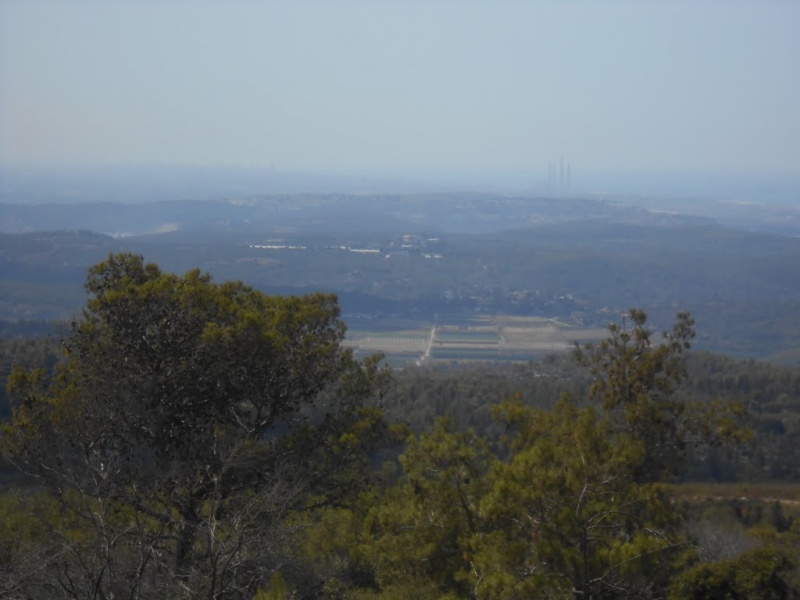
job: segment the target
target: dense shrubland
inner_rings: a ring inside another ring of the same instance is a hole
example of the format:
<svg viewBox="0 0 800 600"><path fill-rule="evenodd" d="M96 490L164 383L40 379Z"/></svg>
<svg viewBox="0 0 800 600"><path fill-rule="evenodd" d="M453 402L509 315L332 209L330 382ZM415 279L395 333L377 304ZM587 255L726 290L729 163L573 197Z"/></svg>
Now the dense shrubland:
<svg viewBox="0 0 800 600"><path fill-rule="evenodd" d="M358 362L341 344L345 332L335 297L322 294L299 297L269 296L236 282L216 283L200 272L171 275L133 255L116 255L89 270L86 308L62 343L65 354L58 360L51 342L4 341L2 369L11 393L0 440L7 483L0 498L0 597L17 598L516 598L792 598L800 595L795 562L800 546L795 506L777 499L707 499L676 494L676 481L796 481L800 464L797 446L800 375L797 371L688 351L695 333L692 316L680 312L672 329L659 336L649 330L645 313L636 309L599 344L577 347L572 358L556 356L528 365L387 371L376 356Z"/></svg>

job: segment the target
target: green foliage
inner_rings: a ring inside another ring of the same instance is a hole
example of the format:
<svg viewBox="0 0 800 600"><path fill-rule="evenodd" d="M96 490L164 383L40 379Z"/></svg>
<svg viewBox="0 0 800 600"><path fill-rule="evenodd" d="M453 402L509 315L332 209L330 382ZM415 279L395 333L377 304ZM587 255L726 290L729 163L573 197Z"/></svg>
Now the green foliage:
<svg viewBox="0 0 800 600"><path fill-rule="evenodd" d="M683 513L657 480L686 468L684 448L689 443L710 443L733 437L719 434L724 420L716 414L688 406L673 395L686 373L682 355L694 335L691 317L681 312L673 329L660 344L653 344L643 311L632 310L632 329L611 325L608 340L576 349L579 364L589 367L594 379L585 406L567 394L551 408L531 408L515 397L494 407L494 417L507 428L497 449L471 431L458 430L450 420L437 421L428 433L412 438L401 460L405 477L384 495L383 502L369 513L364 526L368 533L360 555L370 558L378 586L432 587L442 594L479 598L575 597L580 598L663 597L672 574L691 557L689 542L682 528Z"/></svg>
<svg viewBox="0 0 800 600"><path fill-rule="evenodd" d="M796 566L796 558L774 546L759 546L732 558L713 562L701 563L677 576L671 584L669 600L784 600L798 597L800 590L787 582L786 577Z"/></svg>
<svg viewBox="0 0 800 600"><path fill-rule="evenodd" d="M290 597L284 577L278 572L272 575L266 588L259 588L252 600L289 600Z"/></svg>
<svg viewBox="0 0 800 600"><path fill-rule="evenodd" d="M725 356L706 353L693 353L689 358L690 378L682 387L681 394L694 402L711 404L719 397L737 405L744 414L744 420L752 433L752 438L743 442L734 454L722 448L710 448L694 454L704 462L696 465L691 474L693 479L706 479L713 478L724 481L796 481L800 475L800 420L797 415L800 404L800 369L781 367L751 360L736 360Z"/></svg>
<svg viewBox="0 0 800 600"><path fill-rule="evenodd" d="M596 345L575 346L575 356L578 364L587 367L594 379L588 395L606 412L612 425L612 431L622 433L642 444L644 454L635 476L641 481L663 480L676 477L685 471L688 452L699 446L717 445L746 439L749 433L737 425L738 410L735 406L716 403L704 406L689 402L675 393L687 374L683 353L689 348L695 335L693 318L686 312L680 312L671 331L663 332L661 343L654 345L652 331L646 326L647 316L642 310L632 309L629 313L631 325L609 324L609 337Z"/></svg>
<svg viewBox="0 0 800 600"><path fill-rule="evenodd" d="M28 495L27 497L14 493L6 492L0 496L0 598L10 598L21 597L30 574L42 568L42 563L53 557L54 549L48 545L41 542L46 530L42 521L38 519L32 519L29 510L25 510L25 505L35 505L37 509L47 514L48 510L46 497Z"/></svg>
<svg viewBox="0 0 800 600"><path fill-rule="evenodd" d="M436 594L454 593L467 594L466 571L469 567L468 551L470 538L481 526L479 502L486 489L486 474L491 458L487 443L472 432L456 430L451 420L441 419L436 421L429 433L410 439L408 449L400 458L405 474L403 482L385 493L381 502L370 511L364 526L371 533L360 550L361 556L375 570L377 583L382 587L437 590Z"/></svg>
<svg viewBox="0 0 800 600"><path fill-rule="evenodd" d="M14 365L30 368L39 368L47 373L51 373L61 358L60 345L54 337L43 337L39 338L0 339L0 421L11 417L11 410L8 401L5 383L10 375Z"/></svg>
<svg viewBox="0 0 800 600"><path fill-rule="evenodd" d="M482 509L492 531L485 551L476 543L474 560L488 598L566 595L575 589L579 597L618 597L621 593L645 596L646 592L664 585L670 564L681 557L686 545L678 530L680 516L659 485L637 483L635 473L644 453L641 441L613 434L608 421L591 408L581 408L567 396L553 410L530 409L513 400L498 406L497 414L517 430L510 442L512 452L509 461L496 463L491 474L492 489L483 500Z"/></svg>
<svg viewBox="0 0 800 600"><path fill-rule="evenodd" d="M392 377L377 355L358 362L342 346L344 330L334 296L271 297L236 282L218 284L196 270L177 277L130 255L119 255L91 269L87 283L89 298L83 315L65 341L68 355L59 369L15 369L8 375L14 401L13 421L2 426L3 455L43 485L0 499L0 596L180 598L471 598L480 600L530 598L785 598L792 597L797 518L778 503L730 502L687 522L685 504L670 497L663 482L685 475L688 463L746 436L738 407L706 398L725 381L739 388L760 389L755 368L732 383L725 368L704 356L705 389L689 387L685 357L694 334L691 316L681 313L671 331L658 343L637 309L601 343L576 348L576 357L592 378L575 377L558 359L509 369L512 384L481 368L444 374L422 369ZM764 422L777 413L789 425L792 402L784 390L770 403L742 402ZM377 447L405 440L398 477ZM386 425L385 409L411 416L411 428ZM531 385L498 405L497 398L513 385ZM473 398L472 416L457 414L464 396Z"/></svg>
<svg viewBox="0 0 800 600"><path fill-rule="evenodd" d="M63 560L53 562L51 575L75 597L86 597L93 589L105 597L134 594L138 598L195 597L251 597L257 585L283 564L292 536L283 519L290 510L313 503L342 502L363 484L368 452L384 438L385 424L373 392L383 376L376 358L361 366L341 344L345 332L335 296L320 294L298 297L271 297L237 282L216 283L196 270L181 276L165 273L135 255L116 255L89 270L86 287L89 297L82 317L65 343L68 359L53 379L40 371L15 370L9 380L15 401L13 422L3 427L2 445L11 462L49 487L67 519L47 519L48 528L64 547ZM30 585L42 595L47 583L32 580Z"/></svg>

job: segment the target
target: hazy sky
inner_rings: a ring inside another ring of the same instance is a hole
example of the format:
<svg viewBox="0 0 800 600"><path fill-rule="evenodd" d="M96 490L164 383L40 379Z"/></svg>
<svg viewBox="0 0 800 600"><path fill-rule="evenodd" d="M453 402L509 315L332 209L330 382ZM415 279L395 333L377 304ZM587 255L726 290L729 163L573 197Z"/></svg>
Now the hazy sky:
<svg viewBox="0 0 800 600"><path fill-rule="evenodd" d="M313 0L186 2L0 0L0 163L111 163L273 166L277 169L344 170L540 170L551 160L567 156L575 169L738 169L800 172L800 1L559 1Z"/></svg>

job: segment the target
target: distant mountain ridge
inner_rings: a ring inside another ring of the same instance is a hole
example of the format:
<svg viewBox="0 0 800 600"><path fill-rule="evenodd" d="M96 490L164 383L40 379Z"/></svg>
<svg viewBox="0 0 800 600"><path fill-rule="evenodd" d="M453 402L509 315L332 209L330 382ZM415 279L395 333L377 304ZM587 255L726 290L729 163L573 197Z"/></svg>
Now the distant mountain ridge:
<svg viewBox="0 0 800 600"><path fill-rule="evenodd" d="M289 231L300 232L417 231L457 233L486 233L537 225L584 220L596 220L644 225L681 226L712 222L708 217L697 217L644 209L612 201L578 198L534 198L468 193L393 195L351 195L309 194L254 196L239 199L201 200L173 200L137 204L99 203L77 204L0 204L0 233L65 230L89 230L117 237L161 234L182 230L224 233L237 230L279 233Z"/></svg>
<svg viewBox="0 0 800 600"><path fill-rule="evenodd" d="M271 293L302 293L322 290L338 293L347 318L385 319L406 318L428 323L437 315L514 314L553 318L580 326L604 326L610 316L639 305L653 317L653 323L669 323L678 309L690 309L698 319L701 347L750 356L766 356L800 346L800 237L723 226L713 218L642 208L607 199L526 197L471 193L405 195L298 194L242 197L237 199L165 201L133 205L102 203L86 205L0 205L0 229L17 233L0 233L0 320L62 319L79 310L85 297L82 287L87 268L115 252L135 252L175 273L198 267L220 280L236 279Z"/></svg>

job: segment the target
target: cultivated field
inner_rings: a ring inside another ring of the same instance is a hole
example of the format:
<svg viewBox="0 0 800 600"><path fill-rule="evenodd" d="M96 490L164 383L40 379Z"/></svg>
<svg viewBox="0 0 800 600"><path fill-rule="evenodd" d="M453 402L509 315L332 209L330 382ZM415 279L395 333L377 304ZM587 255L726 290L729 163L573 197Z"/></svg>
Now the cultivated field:
<svg viewBox="0 0 800 600"><path fill-rule="evenodd" d="M525 361L551 353L569 350L575 341L585 342L604 338L607 334L606 329L586 329L570 326L553 319L534 317L495 316L463 320L437 318L435 323L383 323L379 325L373 322L352 323L346 343L359 355L381 351L386 355L389 363L398 366L448 361Z"/></svg>

